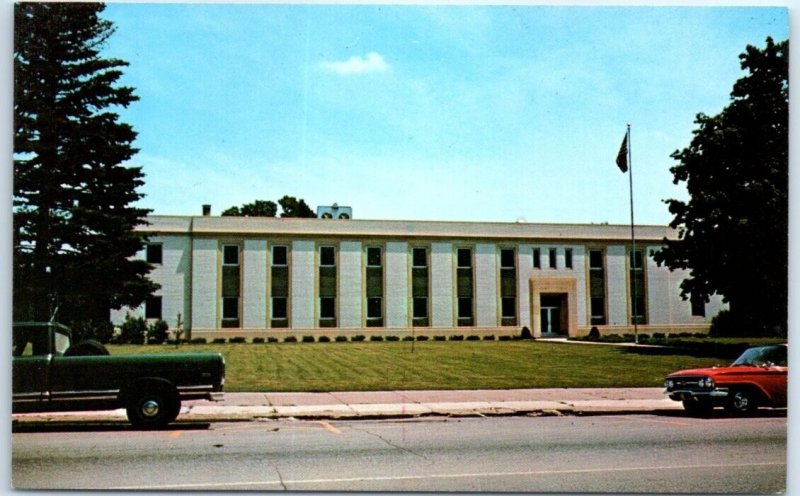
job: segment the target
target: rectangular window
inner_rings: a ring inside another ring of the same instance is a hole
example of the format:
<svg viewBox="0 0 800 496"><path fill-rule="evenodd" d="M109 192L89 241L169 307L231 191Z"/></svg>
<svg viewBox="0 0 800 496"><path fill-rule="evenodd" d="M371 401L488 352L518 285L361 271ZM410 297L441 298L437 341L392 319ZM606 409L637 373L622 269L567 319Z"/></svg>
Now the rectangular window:
<svg viewBox="0 0 800 496"><path fill-rule="evenodd" d="M474 281L472 263L472 249L468 248L461 248L457 250L457 292L458 326L474 326L474 321L473 311Z"/></svg>
<svg viewBox="0 0 800 496"><path fill-rule="evenodd" d="M149 296L145 301L145 319L162 319L162 296Z"/></svg>
<svg viewBox="0 0 800 496"><path fill-rule="evenodd" d="M425 327L430 325L428 304L429 300L429 291L430 283L428 261L428 249L421 247L412 248L412 279L411 283L412 289L412 320L414 326Z"/></svg>
<svg viewBox="0 0 800 496"><path fill-rule="evenodd" d="M157 244L150 244L146 245L146 261L151 264L163 264L163 245L159 243Z"/></svg>
<svg viewBox="0 0 800 496"><path fill-rule="evenodd" d="M320 246L319 251L319 275L318 279L319 305L319 327L337 327L336 312L337 282L336 252L335 247L331 246Z"/></svg>
<svg viewBox="0 0 800 496"><path fill-rule="evenodd" d="M366 287L367 309L367 316L366 323L367 327L383 327L384 323L383 314L383 297L384 293L383 268L383 250L379 247L367 247L366 252Z"/></svg>
<svg viewBox="0 0 800 496"><path fill-rule="evenodd" d="M548 252L549 267L552 269L556 269L557 267L557 253L555 248L550 248Z"/></svg>
<svg viewBox="0 0 800 496"><path fill-rule="evenodd" d="M533 250L533 267L538 269L541 268L541 251L538 247Z"/></svg>
<svg viewBox="0 0 800 496"><path fill-rule="evenodd" d="M222 292L221 296L222 300L222 319L221 326L224 328L236 328L240 327L240 313L239 309L240 305L241 277L240 254L240 245L236 244L224 244L222 247L222 275L221 288Z"/></svg>
<svg viewBox="0 0 800 496"><path fill-rule="evenodd" d="M706 313L705 312L705 308L706 302L703 298L699 298L692 295L690 299L691 305L691 316L705 317Z"/></svg>
<svg viewBox="0 0 800 496"><path fill-rule="evenodd" d="M630 253L630 280L631 288L630 292L631 302L631 312L632 318L638 324L647 324L646 311L646 292L644 262L644 250L637 250Z"/></svg>
<svg viewBox="0 0 800 496"><path fill-rule="evenodd" d="M604 252L601 250L589 250L589 275L590 309L590 323L593 325L606 325L606 284L604 266Z"/></svg>
<svg viewBox="0 0 800 496"><path fill-rule="evenodd" d="M565 267L569 269L573 269L573 251L571 248L567 248L566 250L565 248Z"/></svg>
<svg viewBox="0 0 800 496"><path fill-rule="evenodd" d="M271 296L271 314L270 326L273 328L285 328L289 327L288 313L289 283L289 279L288 246L284 245L273 245L271 248L271 267L270 276L271 280L270 284Z"/></svg>
<svg viewBox="0 0 800 496"><path fill-rule="evenodd" d="M516 310L517 290L517 275L515 250L511 249L501 249L500 254L500 280L501 314L501 325L506 326L513 326L517 325L517 314Z"/></svg>

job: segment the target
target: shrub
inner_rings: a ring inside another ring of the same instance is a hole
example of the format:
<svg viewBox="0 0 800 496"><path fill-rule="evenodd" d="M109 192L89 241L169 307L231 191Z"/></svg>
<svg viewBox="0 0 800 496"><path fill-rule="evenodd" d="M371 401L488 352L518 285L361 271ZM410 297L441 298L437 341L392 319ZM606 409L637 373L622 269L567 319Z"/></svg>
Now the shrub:
<svg viewBox="0 0 800 496"><path fill-rule="evenodd" d="M275 343L279 342L278 338L274 337L268 337L267 340L268 343Z"/></svg>
<svg viewBox="0 0 800 496"><path fill-rule="evenodd" d="M349 339L345 336L339 335L340 336L336 336L335 341L338 342L347 342L348 340Z"/></svg>
<svg viewBox="0 0 800 496"><path fill-rule="evenodd" d="M195 338L192 338L190 342L192 344L205 344L207 343L207 339L203 337L199 337Z"/></svg>
<svg viewBox="0 0 800 496"><path fill-rule="evenodd" d="M521 331L520 335L520 339L527 340L533 339L533 336L530 330L527 326L524 326Z"/></svg>
<svg viewBox="0 0 800 496"><path fill-rule="evenodd" d="M224 338L214 338L212 341L213 344L222 344L226 343L226 339Z"/></svg>
<svg viewBox="0 0 800 496"><path fill-rule="evenodd" d="M495 336L493 335L485 335L483 338L484 341L493 341L495 340Z"/></svg>
<svg viewBox="0 0 800 496"><path fill-rule="evenodd" d="M169 328L168 324L164 321L159 319L155 321L148 326L147 333L147 342L155 344L163 344L166 340L168 336L168 332Z"/></svg>
<svg viewBox="0 0 800 496"><path fill-rule="evenodd" d="M366 337L363 335L355 335L357 336L353 336L351 339L352 342L360 342L365 341Z"/></svg>
<svg viewBox="0 0 800 496"><path fill-rule="evenodd" d="M288 336L284 338L284 343L295 343L298 341L296 336Z"/></svg>
<svg viewBox="0 0 800 496"><path fill-rule="evenodd" d="M263 344L265 341L266 340L262 337L254 337L252 341L253 344Z"/></svg>
<svg viewBox="0 0 800 496"><path fill-rule="evenodd" d="M466 339L468 341L479 341L480 339L480 337L476 335L469 335L471 336L467 336Z"/></svg>
<svg viewBox="0 0 800 496"><path fill-rule="evenodd" d="M331 341L330 337L324 335L319 337L318 342L322 343L326 343Z"/></svg>
<svg viewBox="0 0 800 496"><path fill-rule="evenodd" d="M499 341L510 341L511 339L511 337L506 335L501 335L503 336L499 336Z"/></svg>
<svg viewBox="0 0 800 496"><path fill-rule="evenodd" d="M373 335L371 336L370 337L370 341L374 341L377 342L382 341L384 340L383 336L377 335Z"/></svg>
<svg viewBox="0 0 800 496"><path fill-rule="evenodd" d="M429 339L429 337L425 335L419 335L421 336L417 336L416 340L419 341L428 341Z"/></svg>
<svg viewBox="0 0 800 496"><path fill-rule="evenodd" d="M449 339L451 341L462 341L464 340L464 336L462 335L451 335Z"/></svg>
<svg viewBox="0 0 800 496"><path fill-rule="evenodd" d="M596 326L592 326L590 330L588 337L589 340L599 340L601 336L599 330Z"/></svg>
<svg viewBox="0 0 800 496"><path fill-rule="evenodd" d="M414 337L412 336L404 336L402 339L402 341L406 342L407 341L414 341Z"/></svg>
<svg viewBox="0 0 800 496"><path fill-rule="evenodd" d="M315 338L313 336L307 335L302 337L302 342L305 343L311 343L315 342Z"/></svg>
<svg viewBox="0 0 800 496"><path fill-rule="evenodd" d="M385 337L386 341L388 341L395 342L400 340L401 339L397 336L393 335L390 335Z"/></svg>
<svg viewBox="0 0 800 496"><path fill-rule="evenodd" d="M246 337L237 336L229 338L228 343L233 344L239 344L246 343Z"/></svg>
<svg viewBox="0 0 800 496"><path fill-rule="evenodd" d="M652 338L653 339L657 340L661 340L666 339L666 334L662 333L653 333Z"/></svg>
<svg viewBox="0 0 800 496"><path fill-rule="evenodd" d="M110 343L114 334L114 325L109 321L98 321L89 320L85 321L74 321L69 324L73 332L73 339L76 343L83 340L89 339L93 339L101 343L106 344Z"/></svg>
<svg viewBox="0 0 800 496"><path fill-rule="evenodd" d="M147 327L144 317L133 317L129 314L127 314L125 320L120 327L121 332L118 338L119 343L139 344L143 344Z"/></svg>

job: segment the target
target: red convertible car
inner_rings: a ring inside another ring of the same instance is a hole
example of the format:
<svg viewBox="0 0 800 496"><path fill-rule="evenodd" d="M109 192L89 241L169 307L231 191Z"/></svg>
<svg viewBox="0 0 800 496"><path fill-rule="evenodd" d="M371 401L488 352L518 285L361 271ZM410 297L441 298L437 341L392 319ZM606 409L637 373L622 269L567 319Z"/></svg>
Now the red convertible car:
<svg viewBox="0 0 800 496"><path fill-rule="evenodd" d="M665 392L672 400L681 401L688 412L698 414L709 413L715 406L723 406L731 412L741 414L753 413L759 406L776 407L785 407L787 403L787 394L788 348L786 344L748 348L731 366L677 371L667 376L664 383Z"/></svg>

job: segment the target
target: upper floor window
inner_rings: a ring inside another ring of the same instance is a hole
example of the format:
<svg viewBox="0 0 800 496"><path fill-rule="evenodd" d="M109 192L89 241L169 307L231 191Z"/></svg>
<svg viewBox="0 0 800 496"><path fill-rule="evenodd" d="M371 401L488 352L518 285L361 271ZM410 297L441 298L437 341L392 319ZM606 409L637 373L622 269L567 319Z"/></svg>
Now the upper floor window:
<svg viewBox="0 0 800 496"><path fill-rule="evenodd" d="M146 261L151 264L163 264L163 245L159 243L154 243L146 245Z"/></svg>
<svg viewBox="0 0 800 496"><path fill-rule="evenodd" d="M321 246L319 251L320 255L320 266L326 267L334 266L336 265L335 256L335 248L332 246Z"/></svg>
<svg viewBox="0 0 800 496"><path fill-rule="evenodd" d="M231 244L223 245L223 265L239 265L239 245Z"/></svg>
<svg viewBox="0 0 800 496"><path fill-rule="evenodd" d="M557 252L555 248L550 248L548 252L549 267L553 269L557 268Z"/></svg>

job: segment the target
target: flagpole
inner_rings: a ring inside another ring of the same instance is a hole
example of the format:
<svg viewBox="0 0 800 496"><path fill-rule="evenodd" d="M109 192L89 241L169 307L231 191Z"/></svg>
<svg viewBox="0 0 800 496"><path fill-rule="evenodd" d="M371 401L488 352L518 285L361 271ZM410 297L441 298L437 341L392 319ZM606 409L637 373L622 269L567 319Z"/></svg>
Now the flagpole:
<svg viewBox="0 0 800 496"><path fill-rule="evenodd" d="M632 318L634 329L634 342L638 345L638 310L637 306L638 302L636 283L635 277L631 277L634 273L636 260L636 249L634 215L633 182L632 152L631 139L631 124L627 122L627 161L629 177L630 205L630 225L632 249L630 262L631 266L630 276L632 290L633 307Z"/></svg>

